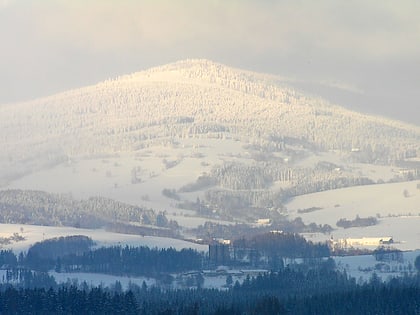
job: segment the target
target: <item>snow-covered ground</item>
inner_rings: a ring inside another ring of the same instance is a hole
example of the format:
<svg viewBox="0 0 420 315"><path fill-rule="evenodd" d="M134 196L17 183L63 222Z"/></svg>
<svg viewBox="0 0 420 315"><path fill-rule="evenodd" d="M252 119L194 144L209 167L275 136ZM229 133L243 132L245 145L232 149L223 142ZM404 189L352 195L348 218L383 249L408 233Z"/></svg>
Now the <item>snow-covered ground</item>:
<svg viewBox="0 0 420 315"><path fill-rule="evenodd" d="M391 236L395 242L394 246L403 250L411 250L420 249L420 191L417 187L420 181L407 182L353 187L310 194L299 196L293 199L286 205L291 218L301 217L305 223L329 224L335 229L331 235L317 234L304 234L305 237L315 241L324 241L333 236L334 239L343 238L382 237ZM336 222L342 218L353 220L357 216L364 218L371 216L378 218L378 224L374 226L350 228L346 229L336 227ZM320 209L310 212L300 214L298 210L308 209L313 207Z"/></svg>
<svg viewBox="0 0 420 315"><path fill-rule="evenodd" d="M294 198L286 205L291 216L300 216L304 221L329 224L333 226L341 218L354 219L358 214L360 217L377 216L384 217L390 215L420 215L420 189L416 188L420 180L407 182L360 186L346 188L326 191L299 196ZM318 207L322 208L316 211L302 214L297 210Z"/></svg>
<svg viewBox="0 0 420 315"><path fill-rule="evenodd" d="M22 189L46 191L52 193L69 194L78 199L87 199L93 196L102 196L130 204L153 209L157 211L166 211L169 218L177 221L180 225L190 228L204 223L208 219L196 217L194 211L179 208L175 205L186 198L190 201L196 201L197 197L203 199L204 191L199 191L195 193L180 194L182 200L178 201L162 195L162 189L178 189L187 184L195 182L200 175L210 171L211 167L226 160L233 160L248 164L250 159L237 157L237 153L241 152L243 143L228 139L220 140L210 139L182 139L180 145L167 144L155 146L134 152L122 152L117 155L104 158L74 160L40 171L30 174L12 182L2 189ZM138 169L137 175L140 180L137 184L132 182L132 169ZM166 168L164 160L174 162L174 167ZM56 180L61 178L66 180Z"/></svg>
<svg viewBox="0 0 420 315"><path fill-rule="evenodd" d="M403 260L399 262L397 261L385 262L377 261L373 255L350 256L338 257L333 257L336 263L338 270L346 271L346 273L357 280L364 280L362 281L370 280L374 271L382 280L387 280L391 277L396 277L404 275L405 273L410 274L417 272L414 263L416 257L420 255L420 250L403 252ZM383 264L380 269L381 262ZM389 268L383 266L389 266Z"/></svg>
<svg viewBox="0 0 420 315"><path fill-rule="evenodd" d="M96 242L97 246L115 246L113 245L144 246L162 248L167 248L171 247L179 250L185 248L191 248L200 251L207 251L209 247L177 239L160 237L132 235L126 234L114 233L99 229L98 230L88 229L80 229L69 227L53 227L13 224L0 224L0 237L6 238L11 236L15 233L18 233L25 238L25 240L1 246L0 249L11 249L17 254L23 251L27 251L28 248L35 243L43 240L62 236L83 235L90 237Z"/></svg>
<svg viewBox="0 0 420 315"><path fill-rule="evenodd" d="M75 159L38 172L34 172L12 182L2 189L23 189L38 190L62 194L70 194L77 199L86 199L92 196L102 196L131 204L166 212L169 218L176 221L182 226L190 228L204 223L209 219L197 217L195 211L177 208L177 203L187 200L195 202L197 198L204 200L205 190L189 193L178 193L180 201L163 196L162 189L179 190L182 186L195 182L199 176L210 171L213 166L229 161L247 164L253 161L243 147L244 143L230 139L213 139L188 138L184 139L168 139L168 143L154 146L134 152L121 152L117 155L93 159ZM396 214L420 214L420 191L416 186L420 181L412 182L353 187L300 196L295 198L286 205L292 217L301 216L305 222L327 223L334 226L337 220L344 217L352 220L358 213L361 217L370 216ZM343 166L343 173L369 177L376 180L381 179L387 180L399 174L400 169L387 166L379 166L364 164L352 164ZM324 152L304 159L295 165L301 167L312 167L322 161L343 165L342 156L335 152ZM296 210L319 206L322 209L313 213L298 214ZM132 171L138 169L137 176L140 182L132 183ZM276 183L269 189L274 190L281 188L283 184ZM175 162L173 167L166 168L164 161ZM57 181L57 178L66 179Z"/></svg>

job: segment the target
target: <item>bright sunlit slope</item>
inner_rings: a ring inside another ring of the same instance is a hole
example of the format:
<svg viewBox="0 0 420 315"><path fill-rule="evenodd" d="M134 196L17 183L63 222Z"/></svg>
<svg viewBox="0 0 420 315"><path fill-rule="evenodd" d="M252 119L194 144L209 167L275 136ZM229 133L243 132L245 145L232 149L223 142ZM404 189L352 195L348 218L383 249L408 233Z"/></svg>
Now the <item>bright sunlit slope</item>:
<svg viewBox="0 0 420 315"><path fill-rule="evenodd" d="M37 169L50 166L76 156L90 156L136 150L164 140L219 133L227 133L239 139L257 139L261 141L283 141L287 137L305 140L320 149L387 151L386 159L393 159L418 153L420 134L418 127L380 118L360 114L329 104L321 99L306 96L285 85L278 78L235 69L205 60L187 60L117 78L88 87L75 90L30 102L1 106L0 111L0 141L2 148L0 155L0 179L4 182Z"/></svg>

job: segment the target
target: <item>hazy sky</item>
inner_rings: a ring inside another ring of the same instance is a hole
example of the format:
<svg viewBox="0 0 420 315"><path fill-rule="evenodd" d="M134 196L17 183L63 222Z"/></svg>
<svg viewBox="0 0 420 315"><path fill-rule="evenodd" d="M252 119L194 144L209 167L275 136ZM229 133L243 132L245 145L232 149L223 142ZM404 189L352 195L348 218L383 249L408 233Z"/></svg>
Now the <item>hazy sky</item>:
<svg viewBox="0 0 420 315"><path fill-rule="evenodd" d="M420 0L339 1L283 0L96 0L0 0L0 104L29 99L95 83L109 78L186 58L205 58L240 68L277 74L298 80L301 87L354 109L396 118L420 125Z"/></svg>

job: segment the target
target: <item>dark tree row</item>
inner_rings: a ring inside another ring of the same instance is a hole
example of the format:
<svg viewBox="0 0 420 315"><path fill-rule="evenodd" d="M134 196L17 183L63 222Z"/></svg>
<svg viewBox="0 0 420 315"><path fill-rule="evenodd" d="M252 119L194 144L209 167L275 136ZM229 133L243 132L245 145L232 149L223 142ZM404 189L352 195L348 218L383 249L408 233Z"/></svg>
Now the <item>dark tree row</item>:
<svg viewBox="0 0 420 315"><path fill-rule="evenodd" d="M254 248L262 253L270 256L275 255L279 255L283 257L296 258L330 257L330 252L329 247L325 244L318 243L314 244L298 234L294 233L274 232L260 234L248 239L244 238L235 241L235 246L242 247Z"/></svg>
<svg viewBox="0 0 420 315"><path fill-rule="evenodd" d="M351 220L346 220L348 219L342 218L336 222L336 226L346 228L357 227L372 226L378 224L378 220L374 217L361 218L357 215L355 219Z"/></svg>
<svg viewBox="0 0 420 315"><path fill-rule="evenodd" d="M59 271L63 270L69 272L76 271L102 273L118 275L131 275L135 276L144 275L148 276L162 273L181 272L189 270L199 270L202 266L204 256L195 250L189 249L183 249L179 251L172 248L162 249L143 247L127 247L116 246L114 247L104 247L86 252L81 255L75 255L75 254L64 256L57 260L55 268Z"/></svg>
<svg viewBox="0 0 420 315"><path fill-rule="evenodd" d="M255 227L250 228L248 224L241 223L237 223L234 225L226 225L208 221L194 229L190 232L202 239L210 240L213 238L236 239L241 237L244 235L252 236L269 232L275 230L280 230L289 233L303 233L301 232L312 233L318 232L325 233L329 233L333 230L331 226L327 224L322 225L318 225L314 223L306 224L303 222L302 218L298 217L291 221L283 219L273 220L271 224L272 225Z"/></svg>

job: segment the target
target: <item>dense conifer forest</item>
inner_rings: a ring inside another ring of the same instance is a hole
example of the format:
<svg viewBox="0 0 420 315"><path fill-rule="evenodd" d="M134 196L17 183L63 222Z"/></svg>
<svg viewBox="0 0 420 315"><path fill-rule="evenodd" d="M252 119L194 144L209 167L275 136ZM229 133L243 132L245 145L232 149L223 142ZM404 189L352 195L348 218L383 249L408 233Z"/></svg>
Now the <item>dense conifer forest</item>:
<svg viewBox="0 0 420 315"><path fill-rule="evenodd" d="M282 273L271 273L246 281L243 285L237 284L231 289L224 291L211 289L165 290L154 287L148 288L145 284L141 287L133 285L126 291L115 290L99 287L86 288L69 285L63 285L56 288L15 288L9 285L1 285L0 290L0 314L148 314L152 315L175 314L265 314L269 315L282 314L390 314L415 315L420 313L420 277L394 279L384 284L374 277L366 284L357 284L346 276L330 270L315 276L311 273L287 270Z"/></svg>

